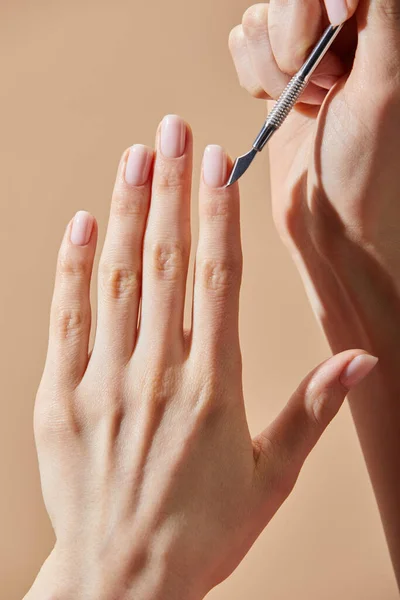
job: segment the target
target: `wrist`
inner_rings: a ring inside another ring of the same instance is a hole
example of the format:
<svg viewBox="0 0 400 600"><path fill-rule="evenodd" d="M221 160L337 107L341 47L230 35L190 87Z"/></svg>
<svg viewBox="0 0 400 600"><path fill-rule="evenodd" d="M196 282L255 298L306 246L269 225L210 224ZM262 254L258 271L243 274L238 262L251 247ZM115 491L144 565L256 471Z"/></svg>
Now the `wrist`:
<svg viewBox="0 0 400 600"><path fill-rule="evenodd" d="M54 549L42 566L33 584L22 600L66 600L72 597L73 590L66 574L56 567Z"/></svg>
<svg viewBox="0 0 400 600"><path fill-rule="evenodd" d="M196 591L194 587L175 574L167 565L168 560L163 564L147 564L144 554L139 558L143 563L140 569L134 567L132 571L127 564L125 569L119 566L95 564L95 561L81 560L77 558L69 559L53 550L41 569L33 585L23 600L202 600L204 595Z"/></svg>

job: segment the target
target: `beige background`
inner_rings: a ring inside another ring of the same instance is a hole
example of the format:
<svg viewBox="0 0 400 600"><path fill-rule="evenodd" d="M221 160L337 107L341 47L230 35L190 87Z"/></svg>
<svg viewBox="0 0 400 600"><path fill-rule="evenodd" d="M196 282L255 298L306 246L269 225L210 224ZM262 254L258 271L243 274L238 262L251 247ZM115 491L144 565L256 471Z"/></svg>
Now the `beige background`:
<svg viewBox="0 0 400 600"><path fill-rule="evenodd" d="M56 253L65 224L77 209L85 208L96 214L103 235L115 170L121 151L133 142L152 143L157 123L165 113L178 112L192 124L196 143L196 190L202 149L208 143L222 143L233 156L247 149L264 116L265 103L252 100L239 88L227 48L228 31L239 21L250 0L152 0L71 0L67 3L56 0L2 0L0 8L1 135L0 139L1 249L1 380L3 388L0 425L0 600L20 600L52 545L52 533L42 504L32 431L32 407L45 353L48 311ZM278 600L309 599L391 600L398 597L372 494L347 407L331 427L308 462L295 491L232 578L209 595L215 600L238 600L247 597ZM245 267L241 321L247 405L252 431L257 432L281 407L302 376L329 352L308 306L299 278L272 226L269 207L267 162L265 154L243 180L242 194Z"/></svg>

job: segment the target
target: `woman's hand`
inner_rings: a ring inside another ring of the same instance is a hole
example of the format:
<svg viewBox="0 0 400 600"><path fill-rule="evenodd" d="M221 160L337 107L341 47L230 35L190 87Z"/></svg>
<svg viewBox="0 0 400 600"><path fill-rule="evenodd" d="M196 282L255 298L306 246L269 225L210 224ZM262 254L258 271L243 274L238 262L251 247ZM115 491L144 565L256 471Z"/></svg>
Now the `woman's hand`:
<svg viewBox="0 0 400 600"><path fill-rule="evenodd" d="M274 220L300 271L314 309L324 328L334 353L353 346L364 347L380 357L380 365L369 383L350 396L352 410L380 507L394 562L400 580L400 483L400 386L398 378L400 322L400 206L399 198L400 130L400 3L396 0L325 0L333 25L350 18L339 35L308 92L270 142L270 156ZM329 22L320 0L271 0L270 4L255 5L245 13L242 25L233 30L230 37L230 47L242 85L257 97L277 98L291 75L296 72ZM363 403L357 401L357 395L363 395Z"/></svg>
<svg viewBox="0 0 400 600"><path fill-rule="evenodd" d="M392 292L400 294L399 256L400 204L398 200L398 167L400 161L400 7L397 0L363 0L352 19L347 23L313 79L331 90L311 84L310 89L318 106L311 106L306 95L270 142L271 171L274 216L279 232L306 273L314 280L318 275L318 288L327 287L335 293L331 303L328 297L323 300L338 317L338 326L343 316L346 320L363 321L354 298L340 298L336 278L354 277L354 268L383 269L392 281ZM246 11L242 25L233 30L230 37L230 47L242 85L254 95L269 98L277 98L290 78L298 69L328 23L319 0L295 1L272 0L270 4L257 4ZM356 10L357 0L326 0L327 6L337 7L333 14L338 14L341 6L343 20ZM361 278L354 283L355 292L362 295L370 291L367 282ZM350 269L346 261L349 255L355 256L358 251ZM329 263L329 269L322 273L319 265Z"/></svg>
<svg viewBox="0 0 400 600"><path fill-rule="evenodd" d="M68 226L59 255L51 320L48 356L35 407L35 430L44 498L56 535L56 545L26 598L120 600L199 599L234 570L293 487L304 460L341 405L347 390L368 374L377 360L359 350L350 350L328 360L307 377L274 423L252 441L247 425L242 391L241 362L238 332L239 292L242 268L238 187L223 188L230 163L221 148L211 145L205 152L200 196L200 240L197 249L191 331L184 332L183 317L190 244L190 197L192 166L192 136L189 127L177 116L166 116L158 133L155 161L151 149L136 145L124 153L117 175L107 235L99 267L98 317L93 351L89 353L90 317L90 280L96 246L97 224L88 213L79 212Z"/></svg>

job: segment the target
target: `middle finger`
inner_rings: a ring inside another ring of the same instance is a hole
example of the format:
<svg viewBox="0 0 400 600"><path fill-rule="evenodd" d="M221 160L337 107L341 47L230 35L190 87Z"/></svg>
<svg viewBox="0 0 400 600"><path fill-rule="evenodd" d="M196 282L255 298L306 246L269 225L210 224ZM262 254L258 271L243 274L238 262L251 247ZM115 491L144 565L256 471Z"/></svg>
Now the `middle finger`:
<svg viewBox="0 0 400 600"><path fill-rule="evenodd" d="M186 282L190 249L190 203L192 168L192 136L189 126L177 115L169 115L163 119L157 135L157 152L154 170L151 204L144 244L143 261L143 284L141 318L138 345L144 340L146 344L155 345L162 351L167 348L169 353L183 348L183 322Z"/></svg>

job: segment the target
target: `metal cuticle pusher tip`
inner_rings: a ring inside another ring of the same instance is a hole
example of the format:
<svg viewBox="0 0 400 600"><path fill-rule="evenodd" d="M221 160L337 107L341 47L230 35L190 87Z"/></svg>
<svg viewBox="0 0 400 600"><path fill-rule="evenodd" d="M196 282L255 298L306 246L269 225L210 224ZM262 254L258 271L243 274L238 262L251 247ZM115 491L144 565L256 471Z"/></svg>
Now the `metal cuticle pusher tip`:
<svg viewBox="0 0 400 600"><path fill-rule="evenodd" d="M310 80L313 73L323 58L343 26L343 24L335 26L330 25L326 30L306 61L297 73L292 78L269 114L259 134L254 142L251 150L247 153L237 158L234 164L226 186L228 187L237 181L247 170L253 161L257 153L261 152L271 137L279 128L285 120L300 97Z"/></svg>
<svg viewBox="0 0 400 600"><path fill-rule="evenodd" d="M230 176L226 185L227 187L231 185L237 181L247 170L257 154L257 150L253 147L249 152L237 158L233 166Z"/></svg>

